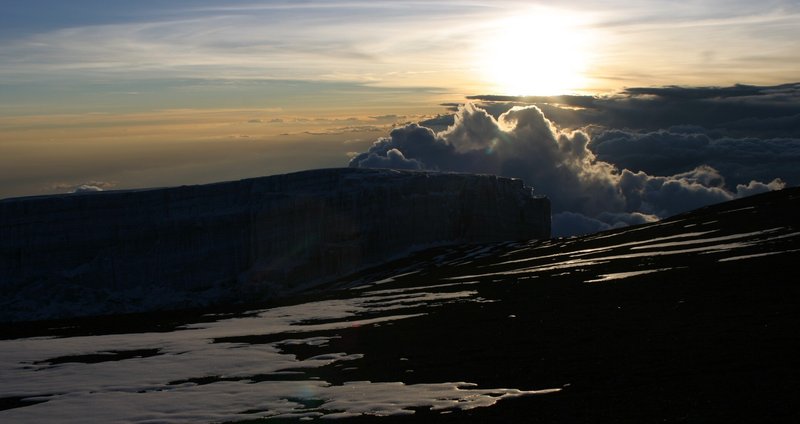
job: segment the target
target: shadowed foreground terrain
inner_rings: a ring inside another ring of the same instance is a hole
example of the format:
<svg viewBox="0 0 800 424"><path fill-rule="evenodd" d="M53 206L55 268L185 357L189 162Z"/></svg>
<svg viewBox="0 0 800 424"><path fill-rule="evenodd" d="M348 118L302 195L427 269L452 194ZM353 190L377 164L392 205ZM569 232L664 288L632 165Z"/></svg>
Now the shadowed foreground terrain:
<svg viewBox="0 0 800 424"><path fill-rule="evenodd" d="M339 418L354 422L636 422L800 422L800 365L796 347L800 342L800 289L793 269L800 260L799 189L786 189L702 209L657 223L576 238L438 248L341 280L315 295L237 310L192 311L2 326L0 353L0 422L218 422Z"/></svg>

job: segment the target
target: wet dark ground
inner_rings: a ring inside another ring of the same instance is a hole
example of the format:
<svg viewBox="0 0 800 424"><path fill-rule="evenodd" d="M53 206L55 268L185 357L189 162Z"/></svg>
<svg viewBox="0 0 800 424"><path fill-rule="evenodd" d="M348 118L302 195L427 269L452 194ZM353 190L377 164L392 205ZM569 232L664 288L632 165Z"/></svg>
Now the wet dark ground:
<svg viewBox="0 0 800 424"><path fill-rule="evenodd" d="M362 353L362 358L313 368L286 369L282 379L319 379L336 385L354 381L421 383L469 381L481 388L562 389L554 393L505 399L490 407L463 410L431 411L425 407L414 407L415 415L379 417L368 415L343 420L357 422L540 422L544 423L647 422L800 422L800 284L796 268L800 263L800 190L789 189L706 208L653 225L633 227L581 238L434 249L327 286L336 291L285 301L283 305L314 300L365 296L392 289L395 296L409 295L408 304L389 311L368 308L351 318L355 325L336 329L216 337L214 343L271 344L301 360L335 352ZM203 310L172 313L1 326L4 339L43 335L63 336L173 330L183 324L216 320ZM421 304L412 296L425 286L438 286L436 293L478 292L468 299ZM122 360L133 355L157 355L158 351L144 349L138 352L107 352L83 357L87 361ZM360 320L396 314L424 314L380 324L359 325ZM5 398L0 405L7 408L29 407L25 398ZM325 344L285 343L292 338L329 337ZM310 411L325 411L325 399L311 400L304 407ZM224 378L199 374L194 384L214 384ZM236 308L213 311L229 318L252 308ZM49 361L81 360L64 356ZM324 324L323 317L305 325ZM250 422L262 422L255 413Z"/></svg>

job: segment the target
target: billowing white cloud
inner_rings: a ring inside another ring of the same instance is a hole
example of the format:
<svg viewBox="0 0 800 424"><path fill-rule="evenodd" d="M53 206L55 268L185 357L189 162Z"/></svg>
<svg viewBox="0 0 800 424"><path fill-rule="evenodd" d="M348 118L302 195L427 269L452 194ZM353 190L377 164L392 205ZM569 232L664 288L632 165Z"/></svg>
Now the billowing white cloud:
<svg viewBox="0 0 800 424"><path fill-rule="evenodd" d="M82 184L82 185L77 186L72 193L78 193L95 192L99 192L104 190L100 187L95 185Z"/></svg>
<svg viewBox="0 0 800 424"><path fill-rule="evenodd" d="M363 159L359 163L360 167L371 168L413 169L423 169L423 165L419 161L412 159L407 159L401 151L396 148L392 148L387 151L385 155L379 155L373 154Z"/></svg>
<svg viewBox="0 0 800 424"><path fill-rule="evenodd" d="M538 192L551 198L554 212L553 226L555 235L570 235L647 222L706 205L764 191L782 188L784 183L777 179L767 183L755 181L732 190L726 187L725 177L715 168L703 164L688 171L665 176L650 175L645 172L622 169L598 158L590 148L591 138L585 131L560 129L535 106L514 107L495 118L484 110L470 103L459 108L450 127L438 133L417 123L395 129L388 137L377 140L366 152L352 157L350 167L380 167L485 173L521 178Z"/></svg>
<svg viewBox="0 0 800 424"><path fill-rule="evenodd" d="M52 184L52 191L63 193L79 193L98 192L114 188L117 184L115 182L99 181L90 181L78 184L62 183Z"/></svg>
<svg viewBox="0 0 800 424"><path fill-rule="evenodd" d="M774 190L779 190L785 187L787 185L780 179L775 179L766 184L761 182L752 180L747 185L743 184L738 184L736 187L736 197L743 197Z"/></svg>

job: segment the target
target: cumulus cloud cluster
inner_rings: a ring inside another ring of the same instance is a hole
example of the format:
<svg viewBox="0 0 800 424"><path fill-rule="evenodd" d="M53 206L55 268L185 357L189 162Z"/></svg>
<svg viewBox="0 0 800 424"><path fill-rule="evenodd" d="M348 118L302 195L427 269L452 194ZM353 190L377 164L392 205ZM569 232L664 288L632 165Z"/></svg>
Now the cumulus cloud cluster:
<svg viewBox="0 0 800 424"><path fill-rule="evenodd" d="M90 181L78 184L60 183L55 184L52 186L52 190L59 192L71 194L78 193L98 192L110 189L115 187L117 183L102 181Z"/></svg>
<svg viewBox="0 0 800 424"><path fill-rule="evenodd" d="M565 127L574 128L590 125L596 125L602 128L633 129L648 131L670 128L707 128L710 133L741 137L749 136L762 138L782 136L795 137L800 135L800 83L772 86L686 87L629 88L619 93L603 96L574 95L554 96L503 96L481 95L468 97L496 117L513 105L537 105L552 120Z"/></svg>
<svg viewBox="0 0 800 424"><path fill-rule="evenodd" d="M647 172L653 174L667 174L680 172L687 167L710 166L717 170L726 177L729 184L748 184L751 179L764 180L779 175L790 181L796 181L800 176L800 138L780 137L773 138L739 137L711 134L709 130L702 127L673 127L663 130L641 132L626 130L606 130L594 136L590 147L599 159L611 162L621 168Z"/></svg>
<svg viewBox="0 0 800 424"><path fill-rule="evenodd" d="M536 105L506 106L505 112L497 113L469 103L458 108L449 127L438 132L423 125L413 124L394 129L388 137L379 139L367 151L354 156L350 162L350 167L374 167L487 173L520 178L553 201L553 235L571 235L652 221L701 206L783 187L785 183L779 179L746 179L748 173L736 172L750 160L758 160L757 152L771 153L761 145L755 146L747 139L722 138L716 141L697 131L652 132L602 127L590 122L581 129L571 130L558 126ZM645 161L658 162L661 157L668 166L643 165ZM795 142L779 142L782 151L789 146L797 147ZM728 175L735 175L734 183L728 183ZM660 151L652 146L663 146Z"/></svg>

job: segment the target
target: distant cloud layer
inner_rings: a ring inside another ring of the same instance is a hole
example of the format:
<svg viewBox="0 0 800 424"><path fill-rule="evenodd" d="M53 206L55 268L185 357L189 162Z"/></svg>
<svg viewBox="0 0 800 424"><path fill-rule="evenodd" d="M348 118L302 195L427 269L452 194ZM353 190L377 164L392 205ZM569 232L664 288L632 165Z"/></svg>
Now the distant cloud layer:
<svg viewBox="0 0 800 424"><path fill-rule="evenodd" d="M97 181L90 181L85 183L77 184L61 183L53 184L52 190L63 193L77 193L98 192L114 188L117 184L115 182Z"/></svg>
<svg viewBox="0 0 800 424"><path fill-rule="evenodd" d="M553 223L555 235L577 234L651 221L706 205L783 187L800 181L800 143L794 123L800 115L800 90L796 84L776 87L765 87L630 89L618 96L606 98L582 96L543 98L501 98L489 96L472 99L484 101L481 105L467 104L458 107L450 126L438 132L423 125L412 124L393 130L389 137L377 140L367 151L353 156L350 167L378 167L488 173L520 178L552 199L554 211ZM558 117L558 125L543 112Z"/></svg>

